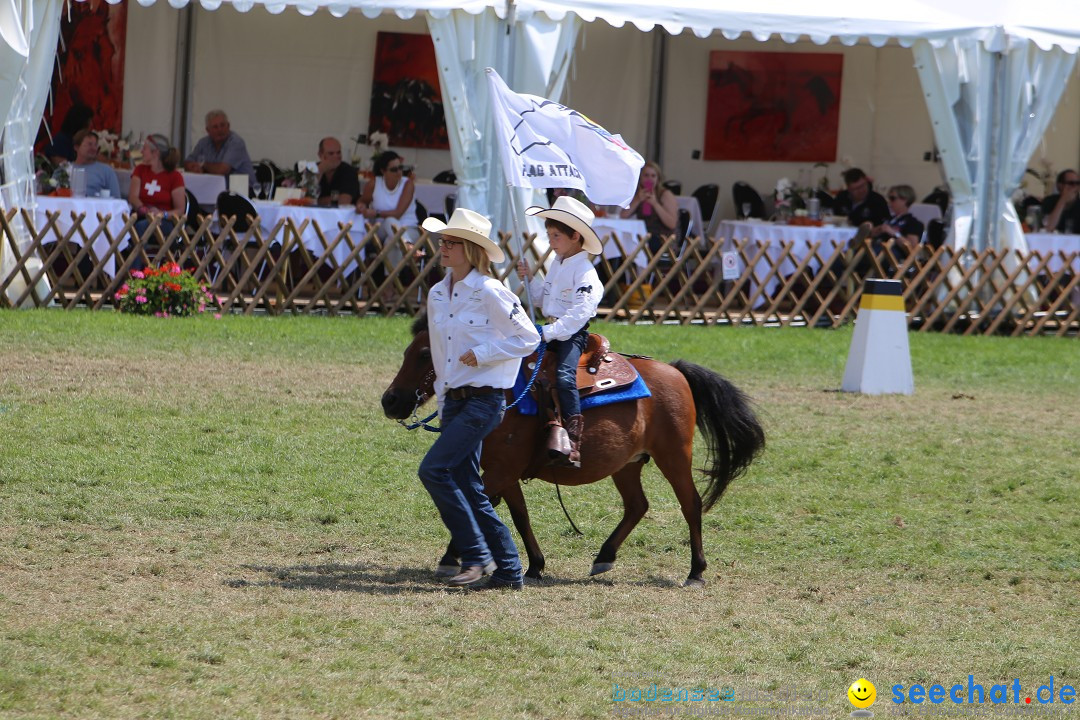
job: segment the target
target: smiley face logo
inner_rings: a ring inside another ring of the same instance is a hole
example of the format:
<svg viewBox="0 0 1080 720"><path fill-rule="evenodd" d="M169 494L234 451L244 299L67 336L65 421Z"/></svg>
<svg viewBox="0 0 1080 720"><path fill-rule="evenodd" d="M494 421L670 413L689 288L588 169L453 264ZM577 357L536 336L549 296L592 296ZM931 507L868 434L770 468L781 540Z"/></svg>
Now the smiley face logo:
<svg viewBox="0 0 1080 720"><path fill-rule="evenodd" d="M851 684L848 690L848 696L849 700L854 707L861 709L867 708L874 704L876 697L876 690L873 684L862 677Z"/></svg>

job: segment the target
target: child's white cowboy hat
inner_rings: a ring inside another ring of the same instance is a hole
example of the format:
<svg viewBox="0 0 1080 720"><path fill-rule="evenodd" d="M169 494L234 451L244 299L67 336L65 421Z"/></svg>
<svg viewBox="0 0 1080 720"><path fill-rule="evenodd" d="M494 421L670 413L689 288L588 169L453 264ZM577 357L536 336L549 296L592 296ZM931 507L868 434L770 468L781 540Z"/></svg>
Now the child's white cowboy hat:
<svg viewBox="0 0 1080 720"><path fill-rule="evenodd" d="M597 234L591 225L595 217L593 212L583 203L569 196L564 195L557 198L551 208L547 209L539 206L532 206L525 210L525 214L529 216L537 216L554 219L568 226L579 233L583 239L583 247L586 252L596 255L602 253L602 244Z"/></svg>

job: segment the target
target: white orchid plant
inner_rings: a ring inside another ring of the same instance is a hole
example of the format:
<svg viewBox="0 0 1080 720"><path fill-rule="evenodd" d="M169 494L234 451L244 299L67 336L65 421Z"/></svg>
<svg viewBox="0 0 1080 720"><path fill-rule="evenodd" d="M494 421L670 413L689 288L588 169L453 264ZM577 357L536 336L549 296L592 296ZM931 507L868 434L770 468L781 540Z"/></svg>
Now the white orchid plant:
<svg viewBox="0 0 1080 720"><path fill-rule="evenodd" d="M299 186L304 190L305 196L313 199L317 199L319 194L319 170L318 163L314 161L299 161L296 166L299 177Z"/></svg>
<svg viewBox="0 0 1080 720"><path fill-rule="evenodd" d="M774 198L776 207L791 207L796 196L795 185L790 179L782 176L777 182L774 192Z"/></svg>
<svg viewBox="0 0 1080 720"><path fill-rule="evenodd" d="M133 138L132 132L122 138L119 134L105 130L97 131L98 139L99 157L123 163L130 162Z"/></svg>
<svg viewBox="0 0 1080 720"><path fill-rule="evenodd" d="M372 150L372 162L374 162L379 156L389 146L389 138L387 134L378 130L377 132L371 133L368 139L369 145Z"/></svg>

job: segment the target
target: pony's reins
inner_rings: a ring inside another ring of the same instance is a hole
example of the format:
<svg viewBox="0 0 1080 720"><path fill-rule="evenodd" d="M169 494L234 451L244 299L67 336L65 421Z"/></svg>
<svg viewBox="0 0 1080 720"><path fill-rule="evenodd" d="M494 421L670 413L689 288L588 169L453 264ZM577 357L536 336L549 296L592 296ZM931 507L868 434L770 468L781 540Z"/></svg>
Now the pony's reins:
<svg viewBox="0 0 1080 720"><path fill-rule="evenodd" d="M441 428L427 424L439 414L437 410L427 417L422 419L418 418L417 410L429 396L423 394L419 388L415 391L417 400L408 423L404 420L398 419L398 423L410 431L419 428L436 433L441 432ZM542 340L538 347L538 355L531 375L527 384L513 402L505 408L507 411L515 407L528 393L533 385L539 371L546 347L546 343ZM425 383L429 375L434 381L434 369L425 376Z"/></svg>

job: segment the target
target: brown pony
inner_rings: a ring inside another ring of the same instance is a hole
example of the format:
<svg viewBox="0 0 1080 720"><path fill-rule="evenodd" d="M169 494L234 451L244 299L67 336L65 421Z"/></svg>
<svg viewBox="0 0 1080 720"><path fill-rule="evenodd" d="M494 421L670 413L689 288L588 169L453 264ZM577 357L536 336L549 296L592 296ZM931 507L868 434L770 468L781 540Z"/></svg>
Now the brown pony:
<svg viewBox="0 0 1080 720"><path fill-rule="evenodd" d="M701 515L715 504L731 481L742 474L765 445L764 433L743 393L715 372L683 360L668 364L646 358L630 357L631 361L651 391L651 397L585 410L585 431L581 443L581 468L549 467L543 441L544 423L536 416L524 416L515 409L507 412L501 424L483 441L481 460L485 488L492 501L505 500L529 557L528 578L540 578L546 561L531 528L520 479L537 478L560 485L580 486L611 476L624 502L624 516L594 559L591 576L611 570L619 548L649 507L641 485L641 471L650 456L672 486L690 531L691 565L685 585L703 585L706 562L702 544ZM413 325L413 340L405 351L402 366L381 399L386 417L401 420L408 417L433 394L434 372L431 359L426 317L421 316ZM702 499L692 477L692 451L695 423L707 440L708 456L704 473L708 481ZM451 542L439 565L439 575L456 572L459 558Z"/></svg>

